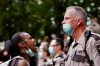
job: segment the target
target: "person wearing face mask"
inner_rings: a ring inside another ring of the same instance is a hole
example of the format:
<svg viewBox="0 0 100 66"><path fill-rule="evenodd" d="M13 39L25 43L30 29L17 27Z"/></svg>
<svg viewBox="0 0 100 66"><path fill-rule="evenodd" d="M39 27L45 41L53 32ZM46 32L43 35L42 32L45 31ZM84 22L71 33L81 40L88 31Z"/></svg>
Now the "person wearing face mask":
<svg viewBox="0 0 100 66"><path fill-rule="evenodd" d="M65 65L64 58L64 51L63 53L64 45L63 40L59 38L55 38L57 39L53 39L50 43L49 50L51 58L49 62L48 61L48 65L53 66L64 66Z"/></svg>
<svg viewBox="0 0 100 66"><path fill-rule="evenodd" d="M5 52L6 50L11 57L12 58L17 57L18 56L24 58L22 59L16 59L12 60L9 64L9 66L36 66L36 60L35 62L36 58L36 49L35 48L33 38L30 36L31 35L25 32L18 32L14 34L10 40L5 41ZM15 62L14 64L12 63Z"/></svg>
<svg viewBox="0 0 100 66"><path fill-rule="evenodd" d="M67 54L67 58L65 64L65 66L100 66L100 35L97 34L90 31L86 29L87 15L87 14L83 8L78 6L69 6L66 10L64 17L64 20L62 22L63 26L63 30L68 36L72 36L74 39L70 46L69 50Z"/></svg>
<svg viewBox="0 0 100 66"><path fill-rule="evenodd" d="M48 50L48 47L44 46L40 46L38 54L38 65L36 66L46 66L47 65L47 61L49 61L49 56L50 54Z"/></svg>

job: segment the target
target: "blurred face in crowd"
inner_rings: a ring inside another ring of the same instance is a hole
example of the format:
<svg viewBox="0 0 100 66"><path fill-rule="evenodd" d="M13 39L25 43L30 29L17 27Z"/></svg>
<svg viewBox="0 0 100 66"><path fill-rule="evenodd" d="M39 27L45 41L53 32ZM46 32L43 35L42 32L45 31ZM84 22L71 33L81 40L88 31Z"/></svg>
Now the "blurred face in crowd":
<svg viewBox="0 0 100 66"><path fill-rule="evenodd" d="M92 23L91 30L96 33L100 34L100 24L98 24L98 19L97 18L93 18L92 21Z"/></svg>
<svg viewBox="0 0 100 66"><path fill-rule="evenodd" d="M57 44L56 40L52 40L49 47L53 47L54 51L54 54L56 54L61 50L61 46L58 44Z"/></svg>
<svg viewBox="0 0 100 66"><path fill-rule="evenodd" d="M44 41L40 43L42 44L39 46L48 47L48 42Z"/></svg>
<svg viewBox="0 0 100 66"><path fill-rule="evenodd" d="M46 57L47 57L47 52L42 49L46 48L42 46L39 47L38 58L43 59Z"/></svg>

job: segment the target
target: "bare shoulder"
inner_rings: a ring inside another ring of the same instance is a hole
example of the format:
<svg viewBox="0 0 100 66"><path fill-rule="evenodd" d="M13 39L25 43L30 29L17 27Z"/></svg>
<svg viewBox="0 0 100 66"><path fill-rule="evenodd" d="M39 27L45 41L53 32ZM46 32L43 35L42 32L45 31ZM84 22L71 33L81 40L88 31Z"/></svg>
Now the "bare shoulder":
<svg viewBox="0 0 100 66"><path fill-rule="evenodd" d="M30 66L28 64L25 60L21 59L18 61L18 62L17 66Z"/></svg>

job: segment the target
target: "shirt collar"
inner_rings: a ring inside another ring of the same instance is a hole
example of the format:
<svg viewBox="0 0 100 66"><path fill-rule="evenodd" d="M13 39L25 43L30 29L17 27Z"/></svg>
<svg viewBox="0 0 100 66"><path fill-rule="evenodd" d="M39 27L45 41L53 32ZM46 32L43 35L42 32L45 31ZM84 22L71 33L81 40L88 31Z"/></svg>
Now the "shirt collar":
<svg viewBox="0 0 100 66"><path fill-rule="evenodd" d="M85 43L85 39L84 34L86 30L81 34L81 35L77 42L76 43L80 44L84 44Z"/></svg>

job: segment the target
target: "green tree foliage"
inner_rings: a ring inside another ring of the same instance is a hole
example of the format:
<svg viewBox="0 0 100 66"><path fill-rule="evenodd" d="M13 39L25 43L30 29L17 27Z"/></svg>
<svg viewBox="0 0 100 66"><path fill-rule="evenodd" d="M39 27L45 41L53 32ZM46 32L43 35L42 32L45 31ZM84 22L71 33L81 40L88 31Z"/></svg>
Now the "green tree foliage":
<svg viewBox="0 0 100 66"><path fill-rule="evenodd" d="M11 38L11 36L15 33L19 31L24 31L29 33L34 37L38 38L42 38L47 35L50 37L51 37L51 34L57 34L55 35L60 36L62 31L61 24L66 7L73 5L77 5L83 7L85 10L86 8L87 14L88 12L89 17L96 16L100 17L100 5L99 7L100 1L98 0L95 1L91 0L0 0L0 41L1 41Z"/></svg>

